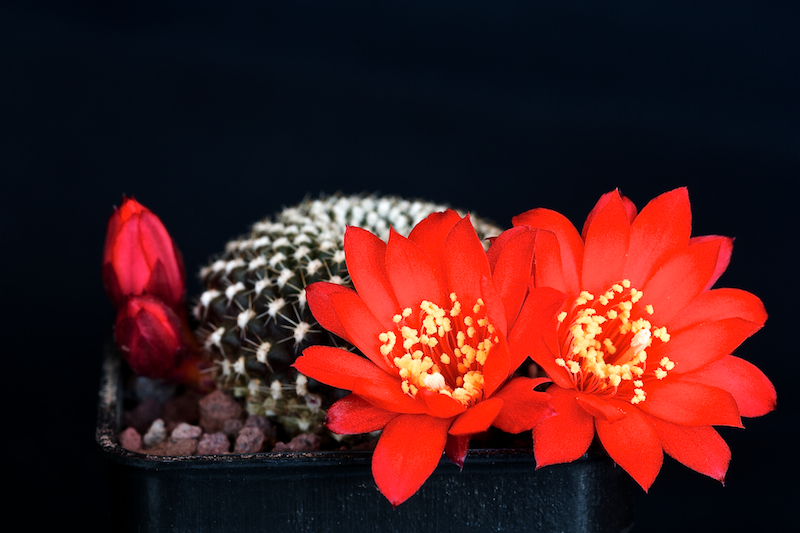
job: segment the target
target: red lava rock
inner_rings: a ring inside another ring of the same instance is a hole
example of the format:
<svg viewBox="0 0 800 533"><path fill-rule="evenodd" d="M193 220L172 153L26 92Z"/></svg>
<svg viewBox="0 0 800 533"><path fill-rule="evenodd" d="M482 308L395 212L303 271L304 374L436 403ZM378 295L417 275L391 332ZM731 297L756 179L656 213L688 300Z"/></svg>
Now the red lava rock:
<svg viewBox="0 0 800 533"><path fill-rule="evenodd" d="M200 425L205 432L212 433L222 430L225 420L241 418L242 408L232 397L219 390L216 390L199 401Z"/></svg>
<svg viewBox="0 0 800 533"><path fill-rule="evenodd" d="M118 438L120 446L125 449L134 452L139 452L142 447L142 438L139 432L133 427L129 427L118 435Z"/></svg>
<svg viewBox="0 0 800 533"><path fill-rule="evenodd" d="M244 422L240 419L227 419L223 424L222 432L226 434L229 438L234 439L236 438L238 434L244 426Z"/></svg>
<svg viewBox="0 0 800 533"><path fill-rule="evenodd" d="M163 456L165 455L169 455L168 450L168 441L162 441L150 447L146 447L142 452L150 455L159 455Z"/></svg>
<svg viewBox="0 0 800 533"><path fill-rule="evenodd" d="M244 427L256 427L261 430L265 437L265 444L272 445L276 441L277 430L266 417L259 415L249 415L244 423Z"/></svg>
<svg viewBox="0 0 800 533"><path fill-rule="evenodd" d="M230 442L226 434L222 432L215 433L207 433L202 435L197 447L197 455L215 455L226 454L230 452Z"/></svg>
<svg viewBox="0 0 800 533"><path fill-rule="evenodd" d="M288 443L278 442L271 451L276 452L318 451L321 443L321 438L319 435L306 433L303 433L296 436Z"/></svg>
<svg viewBox="0 0 800 533"><path fill-rule="evenodd" d="M234 453L239 453L243 454L248 453L256 453L261 451L264 447L265 441L265 437L262 431L256 427L250 426L245 426L239 433L234 446Z"/></svg>
<svg viewBox="0 0 800 533"><path fill-rule="evenodd" d="M202 434L202 429L198 426L191 425L185 422L182 422L175 427L170 436L170 438L173 442L185 439L199 439Z"/></svg>
<svg viewBox="0 0 800 533"><path fill-rule="evenodd" d="M165 455L176 456L187 456L192 455L196 452L198 445L198 440L195 438L186 438L188 439L171 440L166 443Z"/></svg>

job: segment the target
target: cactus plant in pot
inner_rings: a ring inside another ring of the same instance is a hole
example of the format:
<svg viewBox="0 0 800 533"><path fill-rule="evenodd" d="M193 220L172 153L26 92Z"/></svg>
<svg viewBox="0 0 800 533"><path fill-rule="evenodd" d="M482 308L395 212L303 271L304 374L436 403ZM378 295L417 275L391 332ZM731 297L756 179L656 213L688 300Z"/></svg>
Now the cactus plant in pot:
<svg viewBox="0 0 800 533"><path fill-rule="evenodd" d="M601 198L581 233L554 211L536 209L515 217L513 228L504 231L476 217L425 202L370 196L337 196L306 201L256 225L200 272L206 289L186 312L181 257L153 213L128 199L110 221L104 266L105 286L118 309L115 343L125 362L121 370L151 378L146 384L163 395L164 384L198 397L199 424L154 424L139 443L118 417L125 392L112 356L103 395L98 440L110 459L112 513L133 530L249 531L270 525L291 531L335 530L356 524L391 531L418 530L423 520L445 530L474 526L511 530L624 531L632 525L633 480L646 490L658 473L664 451L702 474L722 479L730 457L712 425L740 425L739 416L759 416L773 408L774 388L758 369L729 353L766 320L760 301L747 292L709 289L728 262L730 241L716 237L689 238L688 197L683 189L661 195L638 214L630 201L615 191ZM167 455L167 444L195 438L194 455ZM718 335L718 348L692 347L710 323ZM637 246L658 233L660 241L643 253ZM235 414L224 421L216 415L225 409Z"/></svg>

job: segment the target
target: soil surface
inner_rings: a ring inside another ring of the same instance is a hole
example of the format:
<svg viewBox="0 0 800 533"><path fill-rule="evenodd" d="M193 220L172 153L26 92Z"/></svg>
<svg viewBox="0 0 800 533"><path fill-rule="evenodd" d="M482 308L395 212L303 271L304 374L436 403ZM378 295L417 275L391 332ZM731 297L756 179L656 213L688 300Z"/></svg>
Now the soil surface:
<svg viewBox="0 0 800 533"><path fill-rule="evenodd" d="M126 388L122 430L117 436L119 444L126 450L153 455L168 456L243 454L263 452L304 452L325 449L372 449L378 438L363 438L357 443L339 442L325 429L325 434L303 433L295 435L282 435L268 418L247 413L239 401L219 389L205 395L193 390L166 386L145 378L133 378Z"/></svg>

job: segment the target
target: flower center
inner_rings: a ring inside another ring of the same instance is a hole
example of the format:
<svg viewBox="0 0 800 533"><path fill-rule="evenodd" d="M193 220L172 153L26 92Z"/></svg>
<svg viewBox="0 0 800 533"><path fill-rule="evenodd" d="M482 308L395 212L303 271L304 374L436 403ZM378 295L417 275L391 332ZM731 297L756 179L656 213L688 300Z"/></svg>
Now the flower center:
<svg viewBox="0 0 800 533"><path fill-rule="evenodd" d="M655 365L651 364L648 369L646 351L654 342L665 343L671 338L664 327L655 327L643 316L632 317L634 306L643 296L643 292L631 287L630 280L623 280L598 297L586 291L582 291L569 310L561 312L558 317L558 335L562 356L555 362L568 370L577 390L585 392L630 398L632 405L646 400L645 382L654 379L663 380L675 364L665 356ZM648 304L644 309L649 316L654 312L653 306Z"/></svg>
<svg viewBox="0 0 800 533"><path fill-rule="evenodd" d="M451 293L449 311L429 301L422 301L416 314L412 308L405 308L402 313L394 316L395 329L380 334L381 352L397 369L402 381L402 391L414 398L420 390L425 389L449 396L468 406L482 399L484 379L482 369L493 345L500 341L487 317L484 302L480 299L469 309L463 308L455 293Z"/></svg>

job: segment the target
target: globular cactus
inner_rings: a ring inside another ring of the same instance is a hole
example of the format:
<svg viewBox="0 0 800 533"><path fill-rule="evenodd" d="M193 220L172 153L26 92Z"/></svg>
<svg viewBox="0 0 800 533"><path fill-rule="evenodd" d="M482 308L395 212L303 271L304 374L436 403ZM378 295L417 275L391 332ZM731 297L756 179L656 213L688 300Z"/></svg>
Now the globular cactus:
<svg viewBox="0 0 800 533"><path fill-rule="evenodd" d="M370 195L350 196L335 195L314 200L308 199L252 226L250 233L228 243L224 253L199 272L205 287L194 308L194 315L199 320L198 336L216 363L218 386L244 400L249 413L269 416L287 438L302 432L319 432L327 407L344 393L308 379L290 366L308 345L321 344L356 350L352 346L321 328L315 321L306 304L305 287L312 282L325 281L351 286L345 262L343 236L347 225L362 227L387 240L390 226L400 234L407 235L415 224L430 214L448 208L433 203ZM501 229L472 215L472 222L481 238L499 235Z"/></svg>

